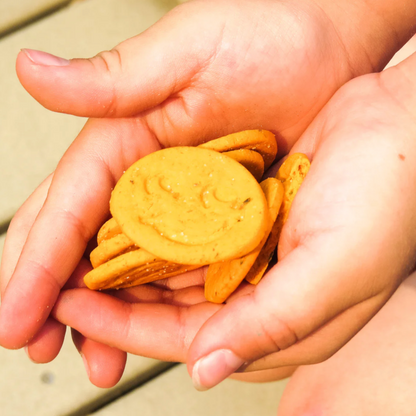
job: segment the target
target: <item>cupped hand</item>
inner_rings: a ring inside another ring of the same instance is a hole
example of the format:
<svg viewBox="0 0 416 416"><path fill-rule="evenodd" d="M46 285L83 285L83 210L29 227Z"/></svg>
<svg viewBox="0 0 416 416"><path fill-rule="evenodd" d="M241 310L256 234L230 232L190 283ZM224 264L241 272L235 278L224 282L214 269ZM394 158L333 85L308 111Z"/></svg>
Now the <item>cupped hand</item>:
<svg viewBox="0 0 416 416"><path fill-rule="evenodd" d="M124 170L137 159L162 147L198 143L238 130L261 127L276 132L281 154L287 151L338 87L359 72L372 69L369 61L354 68L344 42L323 10L312 2L255 1L194 1L174 10L146 32L88 60L65 60L35 51L24 51L18 55L17 73L25 88L47 108L72 114L92 117L60 162L49 185L39 192L21 208L10 227L3 256L1 273L2 301L0 313L0 343L7 348L19 348L28 344L36 350L36 361L44 361L56 355L63 336L62 326L48 317L60 291L80 261L88 242L108 215L108 202L111 189ZM205 319L197 318L201 326Z"/></svg>
<svg viewBox="0 0 416 416"><path fill-rule="evenodd" d="M352 80L334 96L292 150L306 152L312 159L311 169L294 202L289 219L283 230L279 245L279 261L256 287L243 286L226 305L215 305L204 301L202 286L204 271L195 272L168 281L168 287L157 284L117 292L116 296L76 289L63 292L54 310L54 317L95 340L137 354L168 360L186 361L197 387L201 389L212 387L236 371L253 371L320 362L331 356L355 335L379 310L414 267L416 251L416 196L412 190L416 181L416 168L412 161L416 156L416 76L416 54L403 63L380 74L369 75Z"/></svg>
<svg viewBox="0 0 416 416"><path fill-rule="evenodd" d="M17 73L24 87L47 108L72 114L92 117L59 164L50 184L19 210L9 229L1 269L2 303L0 317L0 344L9 348L21 348L41 329L60 290L80 260L88 242L108 215L108 204L111 188L126 168L143 155L167 146L199 143L238 130L262 127L276 132L282 153L291 145L338 86L353 76L342 43L336 35L330 21L319 8L308 2L288 3L264 1L242 1L218 2L195 1L177 8L144 33L122 43L112 50L87 60L76 59L69 61L37 51L20 52L17 61ZM33 202L43 193L43 201Z"/></svg>

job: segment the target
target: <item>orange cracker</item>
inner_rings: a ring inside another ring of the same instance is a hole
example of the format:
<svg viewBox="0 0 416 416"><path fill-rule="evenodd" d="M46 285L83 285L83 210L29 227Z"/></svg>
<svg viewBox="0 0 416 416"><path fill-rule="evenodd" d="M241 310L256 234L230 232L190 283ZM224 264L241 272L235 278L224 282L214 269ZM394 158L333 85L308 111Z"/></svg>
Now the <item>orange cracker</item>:
<svg viewBox="0 0 416 416"><path fill-rule="evenodd" d="M284 189L284 195L282 204L278 215L267 241L246 277L247 281L253 284L257 284L263 276L273 255L278 243L282 229L288 217L292 203L302 183L310 168L310 163L306 155L299 153L294 153L288 157L279 169L275 177L282 182Z"/></svg>
<svg viewBox="0 0 416 416"><path fill-rule="evenodd" d="M239 149L236 150L225 152L223 154L232 158L244 166L254 177L259 183L264 173L264 162L263 158L260 154L255 151L246 149Z"/></svg>
<svg viewBox="0 0 416 416"><path fill-rule="evenodd" d="M84 276L84 281L88 288L95 290L115 289L126 288L142 284L148 283L165 278L174 276L197 268L199 266L177 264L165 261L142 249L138 249L116 257L101 265L91 271Z"/></svg>
<svg viewBox="0 0 416 416"><path fill-rule="evenodd" d="M271 165L276 157L277 151L277 143L274 134L266 130L247 130L240 132L231 134L205 143L199 146L200 147L213 150L220 152L225 152L240 149L244 149L253 150L261 154L264 160L264 170L267 170Z"/></svg>
<svg viewBox="0 0 416 416"><path fill-rule="evenodd" d="M128 237L121 233L109 239L104 240L91 252L90 257L91 264L95 268L117 256L127 251L131 251L138 248Z"/></svg>
<svg viewBox="0 0 416 416"><path fill-rule="evenodd" d="M242 257L232 260L217 263L209 265L205 284L205 296L207 300L216 303L223 303L237 288L243 280L255 261L267 239L273 224L277 216L282 202L284 190L281 182L274 178L268 178L260 184L265 194L268 203L270 218L270 224L264 235L263 239L260 243L252 252Z"/></svg>
<svg viewBox="0 0 416 416"><path fill-rule="evenodd" d="M162 150L148 155L132 165L120 179L113 191L110 203L110 211L124 233L137 245L158 257L174 263L202 265L243 256L253 250L260 242L269 223L267 202L261 187L251 174L241 165L231 158L215 151L196 147L175 147Z"/></svg>
<svg viewBox="0 0 416 416"><path fill-rule="evenodd" d="M118 225L114 218L111 218L111 219L104 223L100 229L97 235L97 242L99 245L103 241L111 238L119 234L121 234L121 229Z"/></svg>

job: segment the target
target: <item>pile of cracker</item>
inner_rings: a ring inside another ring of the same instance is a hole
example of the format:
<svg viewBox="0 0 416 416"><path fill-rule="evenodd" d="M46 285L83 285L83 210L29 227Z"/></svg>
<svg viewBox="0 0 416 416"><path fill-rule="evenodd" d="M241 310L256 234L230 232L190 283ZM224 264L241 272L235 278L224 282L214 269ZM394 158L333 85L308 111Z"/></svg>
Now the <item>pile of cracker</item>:
<svg viewBox="0 0 416 416"><path fill-rule="evenodd" d="M263 276L276 249L282 228L288 216L292 202L310 167L307 157L300 153L290 155L281 166L276 176L261 181L264 171L270 167L276 157L277 145L273 134L264 130L251 130L229 135L203 144L197 147L177 147L164 149L148 155L133 164L122 176L112 192L110 203L111 218L101 228L97 237L98 246L91 253L90 258L93 269L83 278L88 288L95 290L127 288L180 274L209 264L205 285L205 296L208 301L222 303L233 293L244 279L250 283L257 284Z"/></svg>

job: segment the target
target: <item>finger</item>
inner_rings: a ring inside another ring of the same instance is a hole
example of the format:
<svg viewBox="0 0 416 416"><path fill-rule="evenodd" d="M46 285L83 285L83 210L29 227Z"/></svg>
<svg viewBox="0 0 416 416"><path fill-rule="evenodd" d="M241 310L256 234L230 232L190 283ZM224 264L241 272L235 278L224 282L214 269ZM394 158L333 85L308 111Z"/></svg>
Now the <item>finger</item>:
<svg viewBox="0 0 416 416"><path fill-rule="evenodd" d="M188 11L184 14L181 9L172 11L174 19L167 16L145 32L121 43L110 51L103 52L90 59L74 59L69 61L40 51L24 50L18 55L16 67L20 81L29 93L48 109L88 117L130 116L160 104L173 94L177 93L187 85L201 67L205 65L215 52L210 48L209 33L205 34L204 48L197 42L189 42L190 37L194 39L198 23L193 21ZM176 19L184 19L191 24L177 26ZM179 49L178 45L188 46Z"/></svg>
<svg viewBox="0 0 416 416"><path fill-rule="evenodd" d="M246 296L250 294L255 290L255 286L246 282L242 281L244 282L241 282L238 288L226 299L225 303L227 304L232 302L241 297Z"/></svg>
<svg viewBox="0 0 416 416"><path fill-rule="evenodd" d="M127 357L126 353L111 347L86 338L75 330L71 329L72 337L75 345L82 357L87 374L91 382L98 387L105 388L110 388L117 384L123 373ZM87 288L82 278L93 268L87 259L82 259L63 288L65 290L76 288ZM52 317L47 320L52 320L56 322Z"/></svg>
<svg viewBox="0 0 416 416"><path fill-rule="evenodd" d="M134 354L166 361L184 362L189 345L195 334L204 322L222 307L206 302L187 307L181 307L163 304L149 304L143 303L130 304L106 294L83 289L75 289L62 292L53 310L53 316L59 321L76 329L90 339L103 343Z"/></svg>
<svg viewBox="0 0 416 416"><path fill-rule="evenodd" d="M61 349L65 335L66 327L52 318L48 318L42 327L31 341L26 345L25 350L29 358L36 363L47 363L55 359Z"/></svg>
<svg viewBox="0 0 416 416"><path fill-rule="evenodd" d="M286 366L310 363L317 359L326 359L325 352L321 349L311 351L307 346L301 350L306 355L299 355L300 341L306 342L307 336L338 315L345 306L345 300L336 295L336 291L331 292L333 299L322 299L324 279L333 276L337 272L336 268L327 270L322 266L307 260L307 256L298 249L296 254L278 264L251 294L239 298L228 304L206 323L193 342L189 354L189 366L196 388L203 390L214 386L236 371L250 363L255 362L253 370L278 366ZM357 326L362 327L369 319L374 308L381 301L377 298L371 300L367 308L352 316L347 327L342 327L342 321L334 332L332 327L329 336L330 348L338 348L345 343L355 334ZM321 347L322 338L311 338L314 342L310 347ZM270 363L268 356L274 353L286 355L274 357L275 361ZM307 282L307 278L320 283L314 288ZM267 357L261 364L265 365L255 366L257 360ZM330 258L329 253L321 252L322 258ZM271 293L279 294L277 302L275 296L270 296ZM279 275L285 278L280 280Z"/></svg>
<svg viewBox="0 0 416 416"><path fill-rule="evenodd" d="M116 385L119 381L124 371L127 359L127 354L119 349L88 339L75 330L72 330L72 339L83 360L88 377L92 384L101 388L110 388Z"/></svg>
<svg viewBox="0 0 416 416"><path fill-rule="evenodd" d="M384 302L375 297L362 302L354 306L339 314L326 324L311 334L300 340L290 347L267 355L253 362L245 364L236 371L240 372L255 372L269 369L295 365L307 365L319 363L331 357L342 347L365 325Z"/></svg>
<svg viewBox="0 0 416 416"><path fill-rule="evenodd" d="M141 130L137 121L128 120L107 120L90 121L59 163L49 190L48 197L31 229L11 280L2 301L0 313L0 344L7 348L20 348L30 340L46 320L62 287L66 282L81 259L88 242L108 215L108 204L112 187L124 170L143 155L158 147L157 143L146 129ZM137 141L137 133L141 139L139 147Z"/></svg>
<svg viewBox="0 0 416 416"><path fill-rule="evenodd" d="M30 230L46 198L53 176L51 174L35 191L18 211L11 222L8 232L3 253L0 272L1 292L3 296L9 281L13 273L19 257L25 243ZM62 346L65 334L65 326L51 318L46 321L44 325L32 340L27 344L25 349L27 354L32 361L38 363L46 363L52 361L58 354Z"/></svg>
<svg viewBox="0 0 416 416"><path fill-rule="evenodd" d="M92 270L92 266L90 262L86 259L82 258L71 275L68 280L65 284L62 289L65 290L79 288L86 288L86 285L84 281L84 277L88 272Z"/></svg>
<svg viewBox="0 0 416 416"><path fill-rule="evenodd" d="M272 353L252 362L243 364L235 373L241 373L260 372L271 369L288 368L300 362L303 364L313 364L318 363L330 357L337 351L340 346L345 344L357 330L357 325L363 326L367 321L367 317L372 314L374 307L378 307L378 299L371 299L352 307L340 314L321 328L298 342L289 348ZM337 339L337 343L334 344L333 339ZM371 305L373 301L376 305Z"/></svg>
<svg viewBox="0 0 416 416"><path fill-rule="evenodd" d="M298 366L287 366L289 367L284 367L268 369L246 373L235 373L230 376L230 378L236 380L245 382L258 383L270 382L284 379L292 376L295 371L297 370Z"/></svg>
<svg viewBox="0 0 416 416"><path fill-rule="evenodd" d="M93 296L89 298L87 290L81 292L75 291L63 292L54 310L55 316L87 333L96 340L100 337L100 342L110 342L113 346L115 342L123 342L118 344L119 348L129 348L129 352L141 355L150 354L150 358L165 359L172 361L181 361L186 354L189 345L196 331L206 317L212 314L211 309L218 310L220 305L207 304L201 308L202 313L200 317L191 317L196 307L186 312L186 308L175 308L163 310L162 304L153 306L147 305L134 309L123 317L124 309L128 309L127 305L112 301L109 295L102 297L103 293L92 292ZM94 313L95 310L109 310L109 314L105 316L112 328L117 326L122 327L133 324L133 320L129 322L129 316L142 319L146 325L149 319L149 324L142 327L144 332L140 348L136 340L114 339L114 335L101 330L102 326L107 327L106 321L99 325L95 319L82 319L82 317ZM167 300L165 296L154 292L162 290L145 285L133 289L114 291L112 295L126 302L145 302L154 303L158 300L170 305L181 306L191 306L201 302ZM273 357L265 357L260 363L255 362L243 371L247 373L260 373L264 369L273 368ZM173 339L180 342L180 349L171 343L172 350L168 355L162 347L166 339ZM181 319L178 325L174 316L179 313L190 317ZM273 370L274 374L286 374L288 370L286 368ZM150 320L155 317L155 311L161 311L163 314L157 314L153 329ZM205 300L201 288L196 288L199 292L200 300ZM151 332L153 336L146 337L147 330ZM159 332L163 333L164 338L160 339ZM253 376L247 375L249 380ZM115 321L111 320L113 315ZM272 377L270 372L268 378ZM206 312L202 309L206 307ZM146 339L146 343L142 341Z"/></svg>
<svg viewBox="0 0 416 416"><path fill-rule="evenodd" d="M8 229L3 251L0 267L0 284L1 296L3 296L9 281L14 271L30 230L39 212L43 205L47 195L53 175L50 175L33 193L17 212L13 218Z"/></svg>

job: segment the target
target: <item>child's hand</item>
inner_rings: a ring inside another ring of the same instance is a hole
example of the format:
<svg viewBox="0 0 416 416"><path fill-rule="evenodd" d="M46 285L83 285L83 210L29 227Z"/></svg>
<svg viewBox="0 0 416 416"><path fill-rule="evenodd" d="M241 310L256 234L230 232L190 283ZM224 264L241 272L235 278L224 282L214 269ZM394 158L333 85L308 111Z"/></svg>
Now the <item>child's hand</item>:
<svg viewBox="0 0 416 416"><path fill-rule="evenodd" d="M18 74L25 88L47 108L77 115L112 118L91 119L59 164L50 184L43 185L21 209L10 227L5 247L1 272L2 302L0 318L0 343L8 348L20 348L36 336L28 345L38 347L35 361L49 360L58 351L63 334L62 326L51 320L46 320L59 292L79 262L87 244L108 214L108 202L111 188L124 170L137 159L164 146L194 144L238 130L261 127L277 133L281 154L286 152L337 88L356 74L381 67L401 43L381 47L377 39L377 47L360 53L361 59L350 55L351 50L346 43L348 31L338 30L342 22L352 23L343 14L341 22L334 22L313 2L280 2L264 1L195 1L178 8L142 35L124 42L111 52L101 54L93 59L67 62L31 51L19 55L17 65Z"/></svg>
<svg viewBox="0 0 416 416"><path fill-rule="evenodd" d="M63 292L54 310L54 316L60 321L78 330L88 337L133 353L169 360L187 361L190 372L201 387L211 387L242 367L247 371L319 362L331 356L362 328L389 298L415 265L416 241L416 194L412 191L416 183L416 140L416 54L400 65L377 75L368 75L351 81L337 93L294 147L293 151L303 151L312 156L312 167L294 203L288 222L283 231L279 247L279 261L254 290L244 288L224 306L204 302L201 275L197 272L170 280L170 291L156 285L140 287L117 293L118 298L81 289Z"/></svg>

